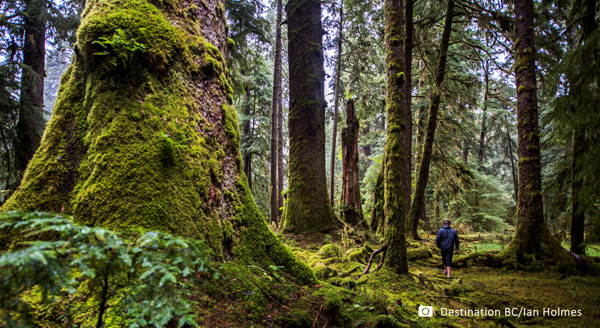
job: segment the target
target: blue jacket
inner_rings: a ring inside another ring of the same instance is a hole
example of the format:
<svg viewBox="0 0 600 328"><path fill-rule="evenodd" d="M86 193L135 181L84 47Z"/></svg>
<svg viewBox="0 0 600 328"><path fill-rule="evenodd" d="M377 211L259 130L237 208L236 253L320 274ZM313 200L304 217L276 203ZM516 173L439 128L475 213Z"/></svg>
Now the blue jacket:
<svg viewBox="0 0 600 328"><path fill-rule="evenodd" d="M456 231L448 226L443 226L443 228L439 230L436 239L436 243L439 248L444 251L452 251L454 247L458 250L459 248L459 241L458 236Z"/></svg>

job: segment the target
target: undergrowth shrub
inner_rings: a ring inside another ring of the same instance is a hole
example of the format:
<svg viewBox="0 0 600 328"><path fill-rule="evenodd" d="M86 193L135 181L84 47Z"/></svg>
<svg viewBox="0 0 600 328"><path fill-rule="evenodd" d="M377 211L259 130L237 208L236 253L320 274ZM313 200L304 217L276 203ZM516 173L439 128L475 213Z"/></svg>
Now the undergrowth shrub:
<svg viewBox="0 0 600 328"><path fill-rule="evenodd" d="M49 240L27 241L20 243L26 247L2 253L0 259L0 313L2 317L0 326L11 327L47 326L57 324L64 327L145 327L149 326L162 327L169 324L198 326L193 308L195 303L189 296L198 286L211 287L211 280L219 278L219 271L211 262L212 252L202 241L187 239L164 233L134 229L117 233L103 228L78 225L70 217L39 212L33 213L8 212L0 215L0 232L31 240L41 235L52 236Z"/></svg>

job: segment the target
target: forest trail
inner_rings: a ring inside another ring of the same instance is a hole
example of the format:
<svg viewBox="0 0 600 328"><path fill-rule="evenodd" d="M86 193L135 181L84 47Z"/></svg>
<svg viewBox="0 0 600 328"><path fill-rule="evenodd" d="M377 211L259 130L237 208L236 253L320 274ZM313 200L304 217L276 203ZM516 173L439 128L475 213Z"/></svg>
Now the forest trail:
<svg viewBox="0 0 600 328"><path fill-rule="evenodd" d="M283 239L297 256L311 266L322 283L313 288L313 293L326 295L330 289L342 298L338 315L353 322L338 322L339 326L358 327L392 327L396 326L425 327L569 327L574 326L593 327L600 318L600 309L596 306L600 300L600 277L584 276L566 276L550 270L542 265L530 271L516 271L479 266L473 266L454 268L450 280L443 275L440 254L435 245L434 238L410 243L409 254L409 276L399 276L384 269L361 277L371 250L379 248L364 242L360 248L355 239L347 236L296 236L286 235ZM460 251L455 256L455 260L471 253L475 250L494 252L502 248L501 240L511 240L501 234L463 236L465 240ZM471 310L481 309L499 311L500 315L466 316L448 316L447 310ZM434 306L435 315L430 318L418 317L418 305ZM318 319L313 327L332 326L324 315L322 322ZM575 310L574 316L560 316L558 310ZM295 316L286 316L290 321L284 325L303 327L293 322ZM320 305L329 302L326 296ZM441 316L442 308L446 309L445 316ZM318 306L314 303L314 311L319 311ZM376 267L376 259L371 268Z"/></svg>

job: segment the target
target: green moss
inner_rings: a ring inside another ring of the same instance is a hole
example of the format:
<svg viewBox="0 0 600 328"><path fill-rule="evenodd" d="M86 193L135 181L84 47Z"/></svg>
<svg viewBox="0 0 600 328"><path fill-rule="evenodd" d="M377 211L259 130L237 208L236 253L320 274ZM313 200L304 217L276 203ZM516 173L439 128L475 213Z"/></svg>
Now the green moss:
<svg viewBox="0 0 600 328"><path fill-rule="evenodd" d="M433 254L431 250L426 248L418 248L416 249L408 249L407 252L407 257L409 261L415 261L430 258L434 255Z"/></svg>
<svg viewBox="0 0 600 328"><path fill-rule="evenodd" d="M208 75L212 75L213 74L215 75L219 73L223 70L223 65L218 61L209 55L207 54L205 58L205 63L203 68L203 72Z"/></svg>
<svg viewBox="0 0 600 328"><path fill-rule="evenodd" d="M376 318L376 319L375 323L370 327L375 328L398 328L403 327L401 324L394 316L390 315L381 315Z"/></svg>
<svg viewBox="0 0 600 328"><path fill-rule="evenodd" d="M328 280L328 281L331 285L352 289L356 286L356 280L350 277L333 277Z"/></svg>
<svg viewBox="0 0 600 328"><path fill-rule="evenodd" d="M317 253L318 256L322 258L330 258L334 257L338 260L341 260L343 253L341 249L337 244L333 243L329 244L327 244L321 247Z"/></svg>
<svg viewBox="0 0 600 328"><path fill-rule="evenodd" d="M200 19L212 19L210 25L226 23L207 17L189 17L176 1L155 3L144 0L90 0L87 4L77 36L78 52L62 80L54 112L39 149L25 174L21 188L2 206L1 211L13 209L65 212L88 224L119 230L134 227L162 231L205 240L220 259L230 259L267 268L271 265L279 266L305 284L316 281L312 271L295 257L271 232L256 206L246 182L242 177L238 122L235 109L231 105L233 91L228 78L223 72L224 57L218 49L198 35L202 35ZM139 42L147 45L147 52L133 58L131 71L124 75L103 64L103 56L95 56L98 38L112 36L116 29L123 29ZM219 72L219 76L200 71L198 62ZM226 36L216 28L216 36L226 41Z"/></svg>
<svg viewBox="0 0 600 328"><path fill-rule="evenodd" d="M313 268L313 271L316 277L321 280L326 280L332 277L338 276L337 275L337 271L328 266L325 265L321 263L317 263Z"/></svg>

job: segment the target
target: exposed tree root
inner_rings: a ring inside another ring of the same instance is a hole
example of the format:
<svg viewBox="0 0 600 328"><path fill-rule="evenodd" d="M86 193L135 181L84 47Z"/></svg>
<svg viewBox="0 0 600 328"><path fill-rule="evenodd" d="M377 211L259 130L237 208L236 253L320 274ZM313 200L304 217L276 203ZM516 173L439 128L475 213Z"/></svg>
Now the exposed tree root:
<svg viewBox="0 0 600 328"><path fill-rule="evenodd" d="M384 252L383 256L385 256L385 252L388 246L389 245L384 245L379 249L373 252L369 258L367 266L365 270L361 276L363 276L369 273L369 270L371 266L373 260L376 255L382 252ZM380 265L382 264L378 265L374 271L376 271L382 266ZM384 263L384 261L381 261L381 263Z"/></svg>

